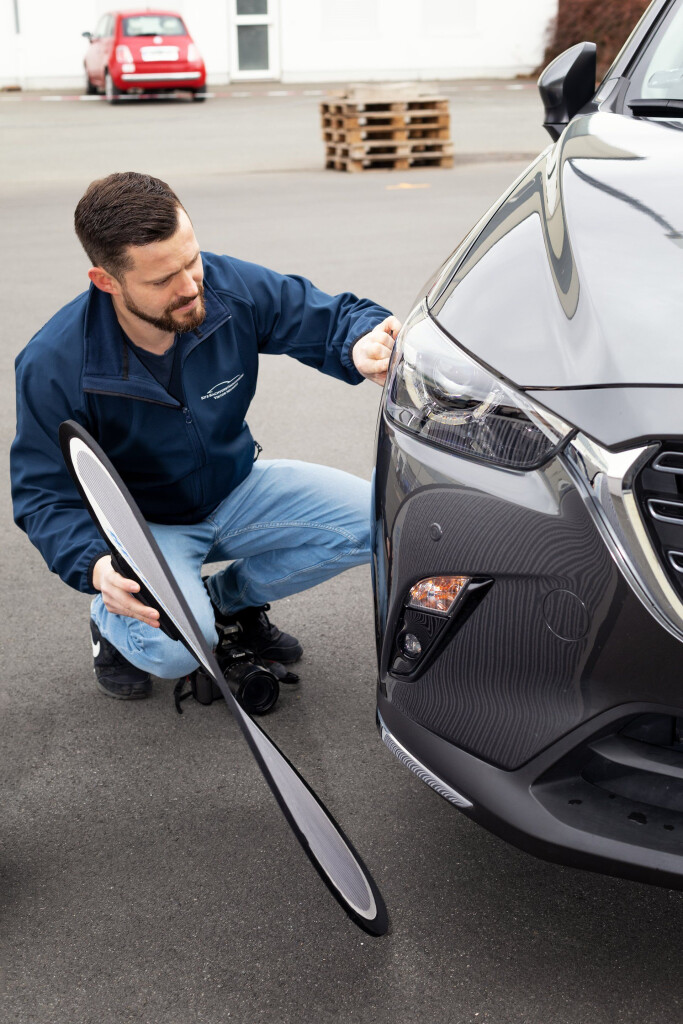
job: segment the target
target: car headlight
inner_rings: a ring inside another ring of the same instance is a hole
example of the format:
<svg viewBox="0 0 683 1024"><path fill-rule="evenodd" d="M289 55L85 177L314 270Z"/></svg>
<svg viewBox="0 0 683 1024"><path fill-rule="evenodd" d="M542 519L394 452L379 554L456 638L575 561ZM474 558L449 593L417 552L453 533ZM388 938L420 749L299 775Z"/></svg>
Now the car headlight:
<svg viewBox="0 0 683 1024"><path fill-rule="evenodd" d="M413 311L398 335L386 395L386 413L398 426L430 443L447 449L460 455L490 462L505 468L528 470L537 468L556 452L576 432L569 424L533 403L522 393L503 383L473 359L441 331L422 304Z"/></svg>

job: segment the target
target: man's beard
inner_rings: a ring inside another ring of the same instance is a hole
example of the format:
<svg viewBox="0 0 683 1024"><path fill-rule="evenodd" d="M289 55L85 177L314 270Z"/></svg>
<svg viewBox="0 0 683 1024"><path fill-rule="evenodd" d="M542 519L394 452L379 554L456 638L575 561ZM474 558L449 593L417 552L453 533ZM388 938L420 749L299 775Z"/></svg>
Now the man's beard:
<svg viewBox="0 0 683 1024"><path fill-rule="evenodd" d="M135 305L126 288L122 284L122 295L125 307L132 314L162 331L186 333L192 331L202 324L206 315L203 283L198 284L198 294L194 308L176 319L172 312L189 303L190 298L182 298L166 308L159 316L151 316Z"/></svg>

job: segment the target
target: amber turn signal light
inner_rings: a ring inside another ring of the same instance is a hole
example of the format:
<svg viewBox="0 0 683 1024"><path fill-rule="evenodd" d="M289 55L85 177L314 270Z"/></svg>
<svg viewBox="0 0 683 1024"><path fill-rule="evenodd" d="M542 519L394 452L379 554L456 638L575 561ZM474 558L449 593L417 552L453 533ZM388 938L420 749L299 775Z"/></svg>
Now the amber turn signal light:
<svg viewBox="0 0 683 1024"><path fill-rule="evenodd" d="M408 603L410 607L443 614L448 614L459 595L470 581L470 577L462 576L439 576L425 579L420 581L411 588Z"/></svg>

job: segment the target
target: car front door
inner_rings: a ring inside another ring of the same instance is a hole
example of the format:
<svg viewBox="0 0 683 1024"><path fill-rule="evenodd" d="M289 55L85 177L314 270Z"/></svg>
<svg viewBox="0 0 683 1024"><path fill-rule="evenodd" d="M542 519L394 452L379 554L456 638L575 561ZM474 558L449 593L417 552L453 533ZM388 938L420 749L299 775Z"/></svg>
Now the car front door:
<svg viewBox="0 0 683 1024"><path fill-rule="evenodd" d="M88 75L93 84L101 86L104 80L104 37L109 19L109 15L104 14L99 20L90 41L90 44L85 56L85 64Z"/></svg>
<svg viewBox="0 0 683 1024"><path fill-rule="evenodd" d="M102 46L102 82L104 82L104 70L109 66L114 47L114 42L116 18L110 14L105 16L105 23L101 42Z"/></svg>

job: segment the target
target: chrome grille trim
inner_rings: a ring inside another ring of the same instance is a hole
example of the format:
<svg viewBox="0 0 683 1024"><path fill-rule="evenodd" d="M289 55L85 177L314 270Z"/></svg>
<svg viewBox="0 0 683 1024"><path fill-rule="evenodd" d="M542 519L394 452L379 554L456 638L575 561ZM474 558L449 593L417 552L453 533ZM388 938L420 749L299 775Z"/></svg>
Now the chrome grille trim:
<svg viewBox="0 0 683 1024"><path fill-rule="evenodd" d="M670 550L668 553L668 558L670 563L676 572L683 573L683 551L678 551ZM678 557L681 561L681 565L677 564L675 560Z"/></svg>
<svg viewBox="0 0 683 1024"><path fill-rule="evenodd" d="M656 457L652 464L652 468L660 472L668 473L678 475L683 475L683 455L680 455L681 461L681 467L670 467L662 465L662 463L666 458L679 453L673 453L666 450Z"/></svg>
<svg viewBox="0 0 683 1024"><path fill-rule="evenodd" d="M467 809L473 806L472 802L460 794L432 772L405 749L387 728L380 714L378 713L381 737L386 746L397 759L440 795L460 809Z"/></svg>
<svg viewBox="0 0 683 1024"><path fill-rule="evenodd" d="M633 491L634 482L639 472L657 452L659 445L654 444L618 453L611 452L579 432L559 456L581 495L615 562L633 591L650 614L676 639L683 641L683 602L674 588L651 542Z"/></svg>
<svg viewBox="0 0 683 1024"><path fill-rule="evenodd" d="M653 518L663 522L678 524L683 526L683 503L659 498L654 498L647 501L648 512ZM677 516L668 516L659 512L655 511L654 505L666 506L677 509L682 513Z"/></svg>

